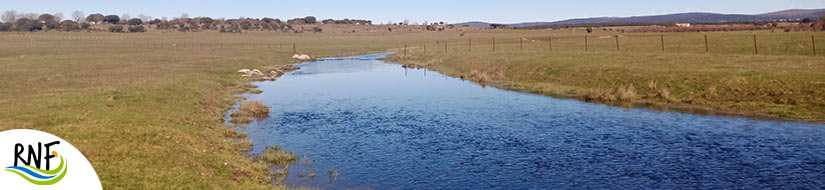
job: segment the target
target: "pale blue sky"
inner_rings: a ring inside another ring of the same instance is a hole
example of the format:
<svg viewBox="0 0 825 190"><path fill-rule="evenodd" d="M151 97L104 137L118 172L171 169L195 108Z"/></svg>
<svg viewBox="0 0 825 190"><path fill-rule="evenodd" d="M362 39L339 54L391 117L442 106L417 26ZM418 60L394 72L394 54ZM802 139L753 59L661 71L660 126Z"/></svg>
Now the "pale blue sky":
<svg viewBox="0 0 825 190"><path fill-rule="evenodd" d="M74 10L79 10L87 14L96 12L119 15L128 14L135 18L139 13L157 18L166 17L172 18L187 12L191 17L200 16L209 16L214 18L261 17L268 17L285 19L312 15L321 19L332 18L336 19L349 18L370 19L377 23L385 23L389 21L399 22L408 18L411 22L442 21L452 23L468 21L483 21L503 23L509 23L533 21L553 21L574 18L610 16L634 16L688 12L707 12L741 14L763 13L787 9L812 9L825 8L825 0L625 0L621 1L605 0L553 1L529 0L399 0L305 0L301 1L227 0L155 0L133 1L105 0L48 0L44 1L8 0L0 0L0 10L15 10L19 12L53 13L62 12L68 19Z"/></svg>

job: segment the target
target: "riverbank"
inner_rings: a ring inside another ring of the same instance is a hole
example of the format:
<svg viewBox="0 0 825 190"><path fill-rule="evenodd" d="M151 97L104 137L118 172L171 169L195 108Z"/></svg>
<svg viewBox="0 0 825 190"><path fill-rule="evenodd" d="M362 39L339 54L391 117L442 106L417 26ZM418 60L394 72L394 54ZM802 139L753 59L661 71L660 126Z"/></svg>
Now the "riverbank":
<svg viewBox="0 0 825 190"><path fill-rule="evenodd" d="M573 98L587 101L629 106L635 105L663 110L684 110L689 112L734 115L783 120L825 121L825 87L825 63L823 57L803 56L707 54L691 53L558 52L481 52L457 51L451 53L411 54L402 59L403 53L389 59L411 67L422 67L435 70L448 75L502 88L551 96Z"/></svg>
<svg viewBox="0 0 825 190"><path fill-rule="evenodd" d="M32 38L3 33L0 36L0 87L0 130L17 129L36 129L57 135L71 143L84 154L96 170L105 189L282 189L287 187L272 184L272 174L268 165L251 158L245 153L253 143L242 139L247 135L237 133L234 128L224 125L224 115L239 100L237 95L248 91L254 87L236 71L243 68L269 68L296 63L291 57L293 49L281 44L303 43L300 51L320 56L356 55L389 48L381 45L355 45L351 48L325 46L323 40L302 40L297 36L254 33L243 35L223 35L215 33L183 33L107 34L62 32L28 33ZM342 38L325 38L332 41L347 42Z"/></svg>

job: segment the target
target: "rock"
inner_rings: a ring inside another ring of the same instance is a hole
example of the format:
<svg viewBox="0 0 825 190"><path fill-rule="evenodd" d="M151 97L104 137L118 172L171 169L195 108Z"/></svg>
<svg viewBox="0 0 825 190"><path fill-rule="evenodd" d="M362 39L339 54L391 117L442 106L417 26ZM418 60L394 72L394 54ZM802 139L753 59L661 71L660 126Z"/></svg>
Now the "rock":
<svg viewBox="0 0 825 190"><path fill-rule="evenodd" d="M238 70L238 72L243 73L247 73L251 71L252 70L246 69L240 69L242 70Z"/></svg>
<svg viewBox="0 0 825 190"><path fill-rule="evenodd" d="M287 72L297 70L301 68L299 67L297 67L293 65L284 65L286 66L282 66L278 69L281 70L284 72Z"/></svg>
<svg viewBox="0 0 825 190"><path fill-rule="evenodd" d="M294 54L292 57L292 58L300 60L310 60L311 58L311 56L304 54Z"/></svg>

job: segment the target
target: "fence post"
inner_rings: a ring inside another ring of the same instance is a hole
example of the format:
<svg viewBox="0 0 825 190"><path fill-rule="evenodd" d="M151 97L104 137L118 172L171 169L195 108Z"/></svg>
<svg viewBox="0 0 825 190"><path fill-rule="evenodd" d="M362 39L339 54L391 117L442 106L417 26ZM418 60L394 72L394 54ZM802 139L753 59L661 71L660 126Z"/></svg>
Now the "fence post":
<svg viewBox="0 0 825 190"><path fill-rule="evenodd" d="M519 38L520 42L520 50L523 50L523 37L521 37Z"/></svg>
<svg viewBox="0 0 825 190"><path fill-rule="evenodd" d="M293 43L293 50L294 54L297 54L297 48L295 43Z"/></svg>
<svg viewBox="0 0 825 190"><path fill-rule="evenodd" d="M706 53L709 53L709 49L708 44L707 34L705 34L704 37L704 41L705 45Z"/></svg>
<svg viewBox="0 0 825 190"><path fill-rule="evenodd" d="M663 35L660 36L661 40L661 46L662 52L665 52L664 38Z"/></svg>
<svg viewBox="0 0 825 190"><path fill-rule="evenodd" d="M619 35L616 35L615 38L617 51L621 51L620 48L619 41L618 37L619 39Z"/></svg>
<svg viewBox="0 0 825 190"><path fill-rule="evenodd" d="M444 44L444 49L445 51L443 52L447 53L448 52L447 45L447 41L445 41Z"/></svg>
<svg viewBox="0 0 825 190"><path fill-rule="evenodd" d="M815 38L812 34L811 38L812 40L813 49L812 47L813 51L813 56L816 56L817 55L816 50L816 43Z"/></svg>
<svg viewBox="0 0 825 190"><path fill-rule="evenodd" d="M550 36L548 37L549 47L549 51L552 52L552 36Z"/></svg>
<svg viewBox="0 0 825 190"><path fill-rule="evenodd" d="M496 49L496 44L495 37L492 38L492 43L493 51L497 50Z"/></svg>
<svg viewBox="0 0 825 190"><path fill-rule="evenodd" d="M758 55L758 50L757 39L756 35L753 35L754 45L755 54Z"/></svg>
<svg viewBox="0 0 825 190"><path fill-rule="evenodd" d="M586 51L589 51L588 42L588 36L585 36L585 47Z"/></svg>
<svg viewBox="0 0 825 190"><path fill-rule="evenodd" d="M428 55L427 54L427 52L426 45L423 45L424 52L424 56Z"/></svg>
<svg viewBox="0 0 825 190"><path fill-rule="evenodd" d="M472 47L471 38L468 38L468 47L469 51L472 51Z"/></svg>

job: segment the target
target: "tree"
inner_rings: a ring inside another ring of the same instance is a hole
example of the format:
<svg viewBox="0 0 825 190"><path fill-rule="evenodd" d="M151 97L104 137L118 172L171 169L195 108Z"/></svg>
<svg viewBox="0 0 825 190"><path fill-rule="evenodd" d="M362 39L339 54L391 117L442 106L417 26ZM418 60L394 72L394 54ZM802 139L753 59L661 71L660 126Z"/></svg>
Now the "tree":
<svg viewBox="0 0 825 190"><path fill-rule="evenodd" d="M101 14L99 13L95 13L97 14L92 14L86 17L86 21L94 24L98 24L104 21L105 17Z"/></svg>
<svg viewBox="0 0 825 190"><path fill-rule="evenodd" d="M814 31L825 31L825 14L824 12L816 22L814 25Z"/></svg>
<svg viewBox="0 0 825 190"><path fill-rule="evenodd" d="M114 26L110 26L109 29L110 32L116 32L118 33L123 31L123 26L121 25L112 25Z"/></svg>
<svg viewBox="0 0 825 190"><path fill-rule="evenodd" d="M118 24L120 21L120 17L116 15L108 15L104 17L103 21L106 23L114 24Z"/></svg>
<svg viewBox="0 0 825 190"><path fill-rule="evenodd" d="M144 22L148 22L152 21L152 17L151 16L147 16L143 14L139 14L138 17L140 19Z"/></svg>
<svg viewBox="0 0 825 190"><path fill-rule="evenodd" d="M135 33L138 32L144 32L146 31L144 27L144 26L139 25L137 26L131 26L128 28L129 32Z"/></svg>
<svg viewBox="0 0 825 190"><path fill-rule="evenodd" d="M9 11L5 11L2 15L2 20L5 22L13 22L17 20L17 12L14 10L7 10Z"/></svg>
<svg viewBox="0 0 825 190"><path fill-rule="evenodd" d="M75 11L72 13L72 17L74 21L79 23L82 22L85 17L86 17L84 13L80 11Z"/></svg>
<svg viewBox="0 0 825 190"><path fill-rule="evenodd" d="M0 31L11 31L13 28L13 24L11 22L7 22L5 23L0 23Z"/></svg>
<svg viewBox="0 0 825 190"><path fill-rule="evenodd" d="M47 13L39 16L37 20L38 21L49 30L59 29L59 22L58 22L56 17L50 14L48 14Z"/></svg>
<svg viewBox="0 0 825 190"><path fill-rule="evenodd" d="M64 31L71 31L78 30L82 27L76 22L71 20L65 20L60 23L60 29Z"/></svg>
<svg viewBox="0 0 825 190"><path fill-rule="evenodd" d="M136 25L140 25L144 23L140 20L142 19L134 18L129 20L128 19L127 24L132 26Z"/></svg>
<svg viewBox="0 0 825 190"><path fill-rule="evenodd" d="M42 30L42 25L38 20L26 18L20 18L15 22L15 26L16 30L21 31L33 31Z"/></svg>
<svg viewBox="0 0 825 190"><path fill-rule="evenodd" d="M57 13L55 14L54 15L55 21L59 22L63 20L64 15L61 13Z"/></svg>

